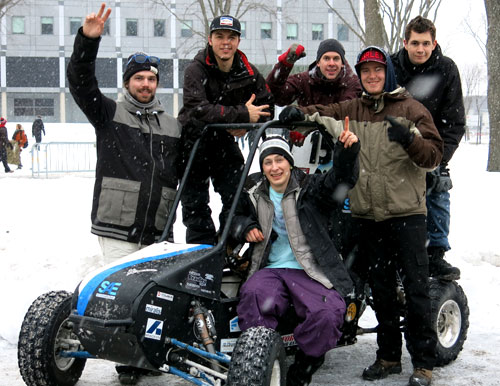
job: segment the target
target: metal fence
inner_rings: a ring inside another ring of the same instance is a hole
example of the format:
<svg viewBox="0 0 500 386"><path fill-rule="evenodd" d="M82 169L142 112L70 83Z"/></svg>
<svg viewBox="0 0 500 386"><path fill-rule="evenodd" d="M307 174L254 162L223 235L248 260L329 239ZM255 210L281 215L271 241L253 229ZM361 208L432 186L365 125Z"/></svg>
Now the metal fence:
<svg viewBox="0 0 500 386"><path fill-rule="evenodd" d="M40 143L33 145L31 149L32 163L32 177L39 177L44 174L47 179L50 172L51 173L93 172L94 172L96 163L96 146L95 142L50 142L46 143Z"/></svg>

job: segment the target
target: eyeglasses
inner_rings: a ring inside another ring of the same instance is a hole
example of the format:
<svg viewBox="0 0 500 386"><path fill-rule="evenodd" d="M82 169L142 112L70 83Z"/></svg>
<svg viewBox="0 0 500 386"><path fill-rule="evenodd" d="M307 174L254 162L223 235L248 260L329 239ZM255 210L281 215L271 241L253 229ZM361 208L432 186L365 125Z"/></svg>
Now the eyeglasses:
<svg viewBox="0 0 500 386"><path fill-rule="evenodd" d="M143 54L135 54L127 61L127 66L133 61L139 64L141 64L147 62L154 64L159 64L160 60L161 59L155 56L150 56Z"/></svg>

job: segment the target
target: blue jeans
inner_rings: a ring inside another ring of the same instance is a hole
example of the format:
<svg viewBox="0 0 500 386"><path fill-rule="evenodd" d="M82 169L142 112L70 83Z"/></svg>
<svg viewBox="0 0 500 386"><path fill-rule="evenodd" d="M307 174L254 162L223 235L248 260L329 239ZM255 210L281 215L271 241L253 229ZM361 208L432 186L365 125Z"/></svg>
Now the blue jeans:
<svg viewBox="0 0 500 386"><path fill-rule="evenodd" d="M441 247L446 251L450 250L451 248L449 244L448 239L450 220L450 195L448 191L444 192L436 192L433 190L426 196L427 212L427 238L429 243L428 246L433 247Z"/></svg>

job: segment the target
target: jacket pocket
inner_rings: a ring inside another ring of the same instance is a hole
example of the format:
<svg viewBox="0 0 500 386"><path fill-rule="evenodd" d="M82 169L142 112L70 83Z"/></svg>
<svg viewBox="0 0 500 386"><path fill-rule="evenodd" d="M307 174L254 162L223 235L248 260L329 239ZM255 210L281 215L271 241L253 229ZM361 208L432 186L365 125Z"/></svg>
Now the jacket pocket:
<svg viewBox="0 0 500 386"><path fill-rule="evenodd" d="M103 177L97 213L97 218L100 222L123 226L131 226L135 221L140 190L141 182L107 177Z"/></svg>
<svg viewBox="0 0 500 386"><path fill-rule="evenodd" d="M175 199L176 190L171 188L166 187L162 187L161 196L158 208L155 219L155 227L159 230L163 230L166 224L167 220L173 205L174 197Z"/></svg>

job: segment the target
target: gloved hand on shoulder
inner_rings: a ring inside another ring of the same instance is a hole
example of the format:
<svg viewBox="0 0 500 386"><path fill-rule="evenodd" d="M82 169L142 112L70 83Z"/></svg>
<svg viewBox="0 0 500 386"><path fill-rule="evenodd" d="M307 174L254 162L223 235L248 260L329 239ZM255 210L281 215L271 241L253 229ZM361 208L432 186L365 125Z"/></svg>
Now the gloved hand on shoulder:
<svg viewBox="0 0 500 386"><path fill-rule="evenodd" d="M295 131L290 131L289 136L290 136L290 140L293 145L300 147L303 145L306 138L306 136L299 132L294 130Z"/></svg>
<svg viewBox="0 0 500 386"><path fill-rule="evenodd" d="M279 122L287 124L293 122L304 121L305 117L304 113L295 106L288 106L283 109L283 110L279 115Z"/></svg>
<svg viewBox="0 0 500 386"><path fill-rule="evenodd" d="M400 143L406 151L413 141L414 137L414 133L410 132L409 128L398 122L395 117L388 115L383 118L391 124L388 127L388 136L390 141L394 141Z"/></svg>
<svg viewBox="0 0 500 386"><path fill-rule="evenodd" d="M290 46L288 50L279 56L278 61L288 67L292 67L296 61L303 57L307 56L306 55L304 47L299 44L295 43Z"/></svg>

